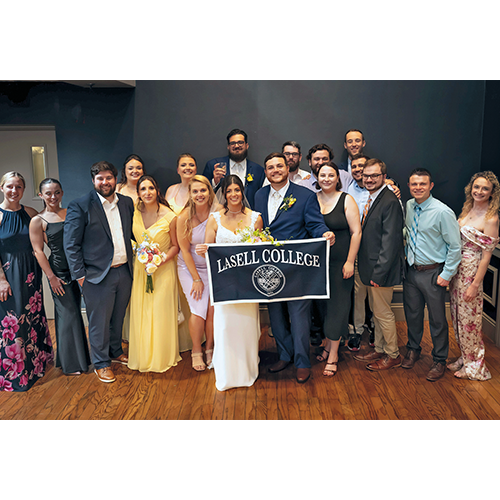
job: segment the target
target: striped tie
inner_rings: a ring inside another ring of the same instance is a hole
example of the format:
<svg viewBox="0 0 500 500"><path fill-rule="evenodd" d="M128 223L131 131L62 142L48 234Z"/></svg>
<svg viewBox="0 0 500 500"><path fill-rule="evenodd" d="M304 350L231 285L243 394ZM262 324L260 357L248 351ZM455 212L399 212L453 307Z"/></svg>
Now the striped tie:
<svg viewBox="0 0 500 500"><path fill-rule="evenodd" d="M413 222L410 231L408 244L407 257L408 262L409 266L413 265L415 261L416 247L419 219L422 210L420 206L416 205L415 208Z"/></svg>
<svg viewBox="0 0 500 500"><path fill-rule="evenodd" d="M362 223L363 224L365 220L367 214L370 208L372 200L370 195L364 207L361 224Z"/></svg>

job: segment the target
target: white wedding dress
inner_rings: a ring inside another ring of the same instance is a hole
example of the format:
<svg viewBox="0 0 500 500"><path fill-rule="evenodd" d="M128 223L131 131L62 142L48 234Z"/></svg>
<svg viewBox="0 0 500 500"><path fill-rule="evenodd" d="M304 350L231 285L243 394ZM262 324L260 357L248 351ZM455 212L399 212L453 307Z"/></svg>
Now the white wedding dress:
<svg viewBox="0 0 500 500"><path fill-rule="evenodd" d="M213 366L215 373L217 391L222 391L236 387L250 387L258 377L259 369L259 360L258 351L260 335L259 303L237 303L239 304L214 305L214 343ZM226 228L222 226L219 213L213 213L218 226L216 237L216 243L241 243L241 238ZM254 227L260 213L252 211L251 227Z"/></svg>

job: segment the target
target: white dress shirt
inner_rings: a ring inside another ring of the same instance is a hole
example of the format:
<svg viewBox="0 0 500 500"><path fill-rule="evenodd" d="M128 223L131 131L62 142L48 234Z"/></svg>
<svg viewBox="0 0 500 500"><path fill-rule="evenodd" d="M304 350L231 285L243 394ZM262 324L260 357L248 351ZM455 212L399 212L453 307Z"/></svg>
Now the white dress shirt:
<svg viewBox="0 0 500 500"><path fill-rule="evenodd" d="M277 191L271 186L270 189L268 201L268 209L269 223L270 225L275 218L280 206L281 206L286 193L289 187L290 181L288 181L281 189Z"/></svg>
<svg viewBox="0 0 500 500"><path fill-rule="evenodd" d="M98 197L101 201L109 226L112 237L113 247L114 251L111 266L118 266L126 263L128 259L127 256L119 209L117 205L118 201L118 197L115 192L113 201L111 203L97 192Z"/></svg>

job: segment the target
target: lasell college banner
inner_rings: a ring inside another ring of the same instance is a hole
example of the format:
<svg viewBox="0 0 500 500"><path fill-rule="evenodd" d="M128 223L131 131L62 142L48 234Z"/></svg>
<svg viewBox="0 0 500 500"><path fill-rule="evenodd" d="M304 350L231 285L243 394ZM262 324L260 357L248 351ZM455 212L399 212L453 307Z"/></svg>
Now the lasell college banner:
<svg viewBox="0 0 500 500"><path fill-rule="evenodd" d="M323 238L283 242L278 246L268 243L242 244L210 244L206 257L208 270L211 300L212 304L248 302L270 302L318 298L329 298L329 242Z"/></svg>

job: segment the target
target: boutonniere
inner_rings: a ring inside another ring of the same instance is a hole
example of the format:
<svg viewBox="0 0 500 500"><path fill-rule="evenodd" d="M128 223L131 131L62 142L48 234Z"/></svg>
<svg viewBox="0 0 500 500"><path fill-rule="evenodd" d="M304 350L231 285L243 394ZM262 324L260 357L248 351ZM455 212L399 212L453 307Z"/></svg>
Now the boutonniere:
<svg viewBox="0 0 500 500"><path fill-rule="evenodd" d="M246 181L250 183L251 182L254 180L252 174L250 173L248 173L246 177Z"/></svg>
<svg viewBox="0 0 500 500"><path fill-rule="evenodd" d="M289 197L284 198L283 203L280 207L280 210L284 210L286 211L293 206L293 204L297 201L296 198L293 197L293 195L287 196Z"/></svg>

